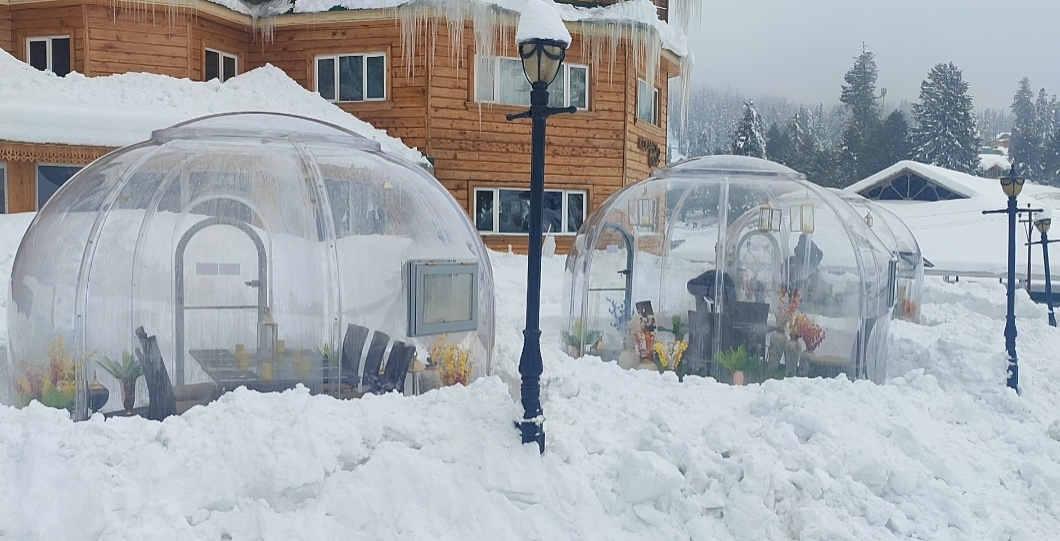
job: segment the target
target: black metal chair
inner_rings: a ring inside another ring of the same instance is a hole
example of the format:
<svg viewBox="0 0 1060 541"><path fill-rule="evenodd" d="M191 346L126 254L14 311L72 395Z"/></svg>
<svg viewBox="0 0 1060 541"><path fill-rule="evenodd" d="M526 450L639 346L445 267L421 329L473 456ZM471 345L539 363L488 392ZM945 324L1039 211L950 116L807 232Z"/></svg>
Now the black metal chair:
<svg viewBox="0 0 1060 541"><path fill-rule="evenodd" d="M342 383L356 388L359 381L359 373L362 350L370 332L368 328L355 324L349 324L344 337L341 354L341 366L342 374L341 379Z"/></svg>
<svg viewBox="0 0 1060 541"><path fill-rule="evenodd" d="M403 392L404 384L416 350L415 346L407 345L401 341L395 341L391 347L391 351L386 363L383 376L372 390L373 393L381 394L393 391Z"/></svg>
<svg viewBox="0 0 1060 541"><path fill-rule="evenodd" d="M160 421L169 416L177 414L176 401L173 386L165 367L155 336L148 336L142 326L136 329L135 333L140 343L141 347L135 350L135 354L141 364L150 397L147 412L147 419Z"/></svg>
<svg viewBox="0 0 1060 541"><path fill-rule="evenodd" d="M374 389L381 374L379 374L386 348L390 341L389 335L379 331L374 331L368 350L361 379L361 383L364 388L368 390Z"/></svg>

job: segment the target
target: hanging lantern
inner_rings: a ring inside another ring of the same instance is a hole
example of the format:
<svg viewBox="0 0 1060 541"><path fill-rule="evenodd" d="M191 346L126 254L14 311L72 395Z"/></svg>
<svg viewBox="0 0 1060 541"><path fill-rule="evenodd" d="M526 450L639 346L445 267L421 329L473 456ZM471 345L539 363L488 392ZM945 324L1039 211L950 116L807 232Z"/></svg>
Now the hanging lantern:
<svg viewBox="0 0 1060 541"><path fill-rule="evenodd" d="M628 212L630 221L634 226L654 231L656 225L656 214L657 208L655 199L650 197L645 195L635 200L629 202Z"/></svg>
<svg viewBox="0 0 1060 541"><path fill-rule="evenodd" d="M759 231L764 232L779 232L781 228L782 210L772 207L767 200L760 208L758 226Z"/></svg>
<svg viewBox="0 0 1060 541"><path fill-rule="evenodd" d="M873 218L871 213L867 213L865 217L865 221L868 227L873 227Z"/></svg>
<svg viewBox="0 0 1060 541"><path fill-rule="evenodd" d="M267 307L264 316L259 324L258 333L258 348L257 355L259 361L266 360L270 360L275 357L278 332L278 325L271 316L271 312Z"/></svg>
<svg viewBox="0 0 1060 541"><path fill-rule="evenodd" d="M800 232L810 234L814 233L814 206L812 201L808 200L799 205L794 205L790 207L791 221L791 228L792 232Z"/></svg>

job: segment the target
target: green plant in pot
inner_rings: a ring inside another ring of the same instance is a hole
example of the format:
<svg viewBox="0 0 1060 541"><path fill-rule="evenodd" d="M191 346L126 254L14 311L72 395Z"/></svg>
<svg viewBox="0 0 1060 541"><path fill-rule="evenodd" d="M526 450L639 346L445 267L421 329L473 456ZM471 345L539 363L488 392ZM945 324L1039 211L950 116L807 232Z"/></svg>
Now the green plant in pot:
<svg viewBox="0 0 1060 541"><path fill-rule="evenodd" d="M573 324L570 332L564 331L563 336L564 341L569 349L569 354L573 357L578 358L581 354L581 349L586 346L590 348L594 347L601 339L603 335L602 331L596 330L587 330L581 321L577 321Z"/></svg>
<svg viewBox="0 0 1060 541"><path fill-rule="evenodd" d="M717 358L717 362L726 369L732 372L732 383L735 385L746 385L746 376L745 372L751 368L751 358L743 344L737 348L718 353Z"/></svg>
<svg viewBox="0 0 1060 541"><path fill-rule="evenodd" d="M121 393L122 403L127 416L131 416L135 403L136 382L143 374L142 365L130 352L124 351L120 362L106 357L99 363L102 368L121 383Z"/></svg>

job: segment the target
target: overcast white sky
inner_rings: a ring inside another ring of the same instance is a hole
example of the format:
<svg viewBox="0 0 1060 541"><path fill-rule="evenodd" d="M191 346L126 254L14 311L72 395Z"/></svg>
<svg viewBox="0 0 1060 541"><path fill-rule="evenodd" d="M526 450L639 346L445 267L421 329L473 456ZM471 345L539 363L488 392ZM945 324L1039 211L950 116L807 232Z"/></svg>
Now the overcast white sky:
<svg viewBox="0 0 1060 541"><path fill-rule="evenodd" d="M903 99L918 100L920 84L934 64L951 61L961 68L974 96L976 108L1009 106L1023 76L1029 77L1035 90L1043 86L1051 93L1060 94L1060 0L703 0L704 18L701 32L689 37L696 55L695 83L719 89L731 88L751 96L763 94L828 105L838 101L843 76L860 52L863 40L875 54L879 73L878 87L886 88L888 106Z"/></svg>

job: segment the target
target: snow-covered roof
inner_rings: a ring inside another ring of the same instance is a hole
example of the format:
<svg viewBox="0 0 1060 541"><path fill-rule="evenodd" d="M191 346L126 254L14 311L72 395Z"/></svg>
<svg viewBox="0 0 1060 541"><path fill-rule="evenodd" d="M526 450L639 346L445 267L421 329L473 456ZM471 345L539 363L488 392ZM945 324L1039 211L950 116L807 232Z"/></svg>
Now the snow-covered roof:
<svg viewBox="0 0 1060 541"><path fill-rule="evenodd" d="M658 32L663 48L682 58L690 56L686 33L687 25L696 23L700 17L702 0L671 0L670 13L674 24L668 24L658 18L658 9L651 0L628 0L606 6L583 7L543 0L555 6L563 21L609 26L651 28ZM352 10L379 10L405 8L434 8L444 15L453 19L476 18L476 27L487 18L475 17L479 10L485 8L515 16L521 12L527 0L290 0L294 13L324 13L335 9ZM244 14L251 12L242 0L207 0Z"/></svg>
<svg viewBox="0 0 1060 541"><path fill-rule="evenodd" d="M1005 208L1007 200L997 179L986 179L914 162L901 162L845 189L852 192L860 192L909 171L968 198L939 201L877 200L873 202L899 216L915 235L924 258L932 262L937 270L1000 274L1007 270L1007 219L1004 214L983 215L981 211ZM1018 201L1022 208L1029 204L1036 208L1060 208L1060 189L1028 183L1024 187ZM1041 249L1032 251L1032 270L1042 272ZM1019 273L1026 273L1026 258L1024 250L1016 265ZM1054 273L1060 273L1060 262L1054 260L1050 262ZM1022 244L1025 240L1025 233L1017 232L1018 241Z"/></svg>
<svg viewBox="0 0 1060 541"><path fill-rule="evenodd" d="M516 35L516 43L522 43L529 40L536 39L550 40L563 43L568 46L571 42L571 37L556 9L556 5L542 0L527 0L520 14Z"/></svg>
<svg viewBox="0 0 1060 541"><path fill-rule="evenodd" d="M997 154L979 154L980 162L979 169L982 171L987 171L995 167L999 167L1006 170L1010 168L1011 164L1008 159L1008 158L1003 155Z"/></svg>
<svg viewBox="0 0 1060 541"><path fill-rule="evenodd" d="M0 141L111 147L122 147L149 139L152 131L210 114L225 112L248 111L282 112L304 116L334 124L380 143L383 149L416 163L424 164L427 160L420 152L364 122L299 85L281 70L270 65L244 73L222 84L217 81L199 82L159 75L136 73L91 78L72 73L63 78L34 69L0 49Z"/></svg>
<svg viewBox="0 0 1060 541"><path fill-rule="evenodd" d="M933 181L948 190L965 197L969 197L993 190L999 190L996 185L996 180L977 177L939 167L906 160L897 163L865 179L845 188L845 190L860 193L894 178L909 173L913 173L926 179Z"/></svg>

